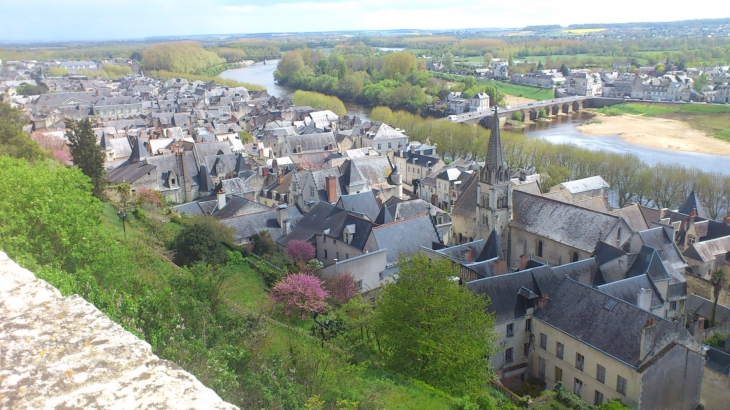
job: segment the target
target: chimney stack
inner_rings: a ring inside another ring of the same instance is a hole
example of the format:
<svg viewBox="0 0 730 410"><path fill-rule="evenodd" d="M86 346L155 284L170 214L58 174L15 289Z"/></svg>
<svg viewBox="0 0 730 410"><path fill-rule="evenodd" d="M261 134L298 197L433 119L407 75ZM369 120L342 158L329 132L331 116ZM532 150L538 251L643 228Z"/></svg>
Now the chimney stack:
<svg viewBox="0 0 730 410"><path fill-rule="evenodd" d="M283 223L283 227L282 225L284 235L288 235L291 231L291 222L289 218L287 218L282 221Z"/></svg>
<svg viewBox="0 0 730 410"><path fill-rule="evenodd" d="M278 173L277 178L277 182L280 186L283 182L283 175L282 173Z"/></svg>
<svg viewBox="0 0 730 410"><path fill-rule="evenodd" d="M518 263L518 271L522 271L526 269L530 258L529 257L528 255L522 254L524 255L520 255Z"/></svg>
<svg viewBox="0 0 730 410"><path fill-rule="evenodd" d="M337 178L334 176L326 176L326 194L328 202L333 203L338 200L337 195Z"/></svg>
<svg viewBox="0 0 730 410"><path fill-rule="evenodd" d="M225 193L222 189L217 192L218 210L219 210L223 209L226 205L226 198Z"/></svg>
<svg viewBox="0 0 730 410"><path fill-rule="evenodd" d="M641 309L650 312L651 310L651 299L652 293L650 289L646 289L642 287L638 293L637 298L637 306Z"/></svg>
<svg viewBox="0 0 730 410"><path fill-rule="evenodd" d="M493 264L493 273L495 276L505 274L507 271L507 264L505 259L497 259Z"/></svg>
<svg viewBox="0 0 730 410"><path fill-rule="evenodd" d="M284 220L289 221L288 209L286 204L280 204L277 208L277 223L278 223L280 227L284 228L285 227Z"/></svg>
<svg viewBox="0 0 730 410"><path fill-rule="evenodd" d="M705 319L702 317L700 317L695 321L694 326L694 330L693 334L695 338L696 341L701 344L703 342L704 338L704 327Z"/></svg>
<svg viewBox="0 0 730 410"><path fill-rule="evenodd" d="M648 354L649 354L654 343L654 335L656 327L654 318L650 316L645 324L642 329L640 351L640 355L639 359L644 360Z"/></svg>
<svg viewBox="0 0 730 410"><path fill-rule="evenodd" d="M265 168L262 169L262 176L265 178L269 176L270 170L270 169L265 167Z"/></svg>
<svg viewBox="0 0 730 410"><path fill-rule="evenodd" d="M473 250L471 246L469 246L464 252L464 256L466 263L472 263L473 261Z"/></svg>
<svg viewBox="0 0 730 410"><path fill-rule="evenodd" d="M547 305L549 301L549 298L547 294L542 294L538 300L538 309L544 309Z"/></svg>

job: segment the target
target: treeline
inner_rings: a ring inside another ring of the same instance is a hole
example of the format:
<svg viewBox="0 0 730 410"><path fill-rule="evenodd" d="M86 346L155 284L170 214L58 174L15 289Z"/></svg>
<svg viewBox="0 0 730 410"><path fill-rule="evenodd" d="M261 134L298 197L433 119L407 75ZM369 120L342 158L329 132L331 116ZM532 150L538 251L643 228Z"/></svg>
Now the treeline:
<svg viewBox="0 0 730 410"><path fill-rule="evenodd" d="M307 47L305 42L296 41L282 42L273 40L255 39L240 39L234 42L227 43L217 52L229 62L240 61L244 59L248 59L257 61L275 59L280 58L282 52ZM231 60L230 57L239 58L239 60Z"/></svg>
<svg viewBox="0 0 730 410"><path fill-rule="evenodd" d="M716 172L708 172L673 164L658 164L651 166L643 162L634 154L617 154L600 151L591 151L571 145L557 145L538 139L527 138L524 134L502 131L502 137L505 161L513 169L522 168L543 174L542 187L546 189L563 182L600 175L611 185L611 197L615 206L622 207L630 203L635 203L662 208L676 209L694 188L711 218L718 219L730 211L730 176ZM403 129L411 139L431 143L437 146L440 155L445 158L463 157L481 161L485 159L490 132L481 127L422 118L406 112L395 112L385 107L376 107L369 117L374 121L382 121Z"/></svg>
<svg viewBox="0 0 730 410"><path fill-rule="evenodd" d="M48 49L36 48L31 50L15 49L0 49L0 57L3 61L14 60L36 60L40 61L59 60L101 60L117 58L129 58L142 52L149 45L145 44L103 44L91 47L74 44L67 44L62 47L46 48Z"/></svg>
<svg viewBox="0 0 730 410"><path fill-rule="evenodd" d="M224 63L226 61L214 52L206 50L199 43L190 41L185 41L181 42L175 42L154 44L142 52L144 70L163 70L180 73L193 74L199 73L206 69L215 65Z"/></svg>
<svg viewBox="0 0 730 410"><path fill-rule="evenodd" d="M328 58L321 52L309 49L298 49L285 52L274 74L277 81L299 89L319 92L330 95L335 95L345 101L356 101L369 106L383 105L412 112L425 112L428 106L446 87L444 81L431 79L414 54L407 52L376 54L372 48L357 44L349 47L338 47Z"/></svg>
<svg viewBox="0 0 730 410"><path fill-rule="evenodd" d="M307 91L298 90L292 95L292 100L295 105L302 106L312 106L310 107L331 111L339 116L344 116L346 113L346 108L343 102L339 98L332 96L328 96L320 93Z"/></svg>

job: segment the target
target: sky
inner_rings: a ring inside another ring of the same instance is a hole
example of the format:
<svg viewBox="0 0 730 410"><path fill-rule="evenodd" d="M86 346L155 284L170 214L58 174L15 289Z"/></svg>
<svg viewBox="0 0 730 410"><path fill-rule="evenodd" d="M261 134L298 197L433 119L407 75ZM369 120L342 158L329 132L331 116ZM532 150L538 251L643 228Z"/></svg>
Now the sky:
<svg viewBox="0 0 730 410"><path fill-rule="evenodd" d="M0 42L136 39L159 36L187 36L191 35L362 30L415 29L431 30L490 27L517 28L529 25L636 22L641 21L671 21L692 19L730 17L730 9L719 16L717 7L673 7L665 0L615 0L608 2L567 0L557 1L535 0L346 0L342 1L264 0L0 0Z"/></svg>

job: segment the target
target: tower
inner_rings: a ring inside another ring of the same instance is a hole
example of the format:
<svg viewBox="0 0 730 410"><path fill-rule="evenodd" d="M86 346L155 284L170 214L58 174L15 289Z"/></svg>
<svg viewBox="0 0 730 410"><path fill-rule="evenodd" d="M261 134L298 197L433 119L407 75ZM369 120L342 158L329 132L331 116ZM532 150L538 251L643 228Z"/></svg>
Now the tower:
<svg viewBox="0 0 730 410"><path fill-rule="evenodd" d="M479 179L477 189L477 238L487 240L494 229L498 233L503 255L507 255L508 233L508 225L511 220L512 197L511 199L510 171L504 165L497 108L495 105L493 119L485 166L480 169Z"/></svg>
<svg viewBox="0 0 730 410"><path fill-rule="evenodd" d="M396 166L395 165L391 174L391 179L393 183L396 187L396 192L395 196L399 199L402 199L403 195L402 180L402 175L397 165Z"/></svg>

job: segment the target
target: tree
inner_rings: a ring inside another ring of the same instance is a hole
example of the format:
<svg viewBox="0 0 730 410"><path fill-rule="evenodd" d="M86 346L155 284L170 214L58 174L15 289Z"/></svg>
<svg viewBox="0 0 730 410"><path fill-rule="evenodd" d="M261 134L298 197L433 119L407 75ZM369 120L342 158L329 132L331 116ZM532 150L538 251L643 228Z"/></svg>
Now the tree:
<svg viewBox="0 0 730 410"><path fill-rule="evenodd" d="M309 314L315 311L320 311L326 310L327 306L325 299L329 296L329 292L323 288L324 282L320 279L314 276L300 273L289 275L277 283L271 290L271 296L273 300L282 305L282 310L287 317L298 316L303 319Z"/></svg>
<svg viewBox="0 0 730 410"><path fill-rule="evenodd" d="M510 54L508 57L508 66L511 70L514 65L514 60L512 55Z"/></svg>
<svg viewBox="0 0 730 410"><path fill-rule="evenodd" d="M694 78L694 88L696 91L701 93L704 87L709 84L709 76L705 73L704 72L698 76Z"/></svg>
<svg viewBox="0 0 730 410"><path fill-rule="evenodd" d="M443 67L449 70L453 68L454 61L454 57L452 53L450 52L446 52L443 57L442 61Z"/></svg>
<svg viewBox="0 0 730 410"><path fill-rule="evenodd" d="M12 108L8 103L0 102L0 155L6 155L15 158L22 158L30 161L48 157L48 153L42 149L39 143L30 138L23 130L25 123L25 118L19 110Z"/></svg>
<svg viewBox="0 0 730 410"><path fill-rule="evenodd" d="M725 273L721 268L712 272L710 281L713 286L713 294L714 298L712 310L710 323L710 327L716 326L715 319L716 321L716 312L720 293L725 283Z"/></svg>
<svg viewBox="0 0 730 410"><path fill-rule="evenodd" d="M485 65L490 66L492 65L492 61L494 57L493 54L489 53L486 53L484 56Z"/></svg>
<svg viewBox="0 0 730 410"><path fill-rule="evenodd" d="M523 115L521 111L514 111L511 118L515 121L523 121Z"/></svg>
<svg viewBox="0 0 730 410"><path fill-rule="evenodd" d="M657 64L654 66L656 74L663 74L666 70L665 65L663 64Z"/></svg>
<svg viewBox="0 0 730 410"><path fill-rule="evenodd" d="M374 329L379 341L387 366L394 371L420 379L452 394L460 395L478 392L491 375L488 357L495 353L494 318L487 313L488 299L473 293L453 280L458 274L457 265L445 258L430 260L426 255L416 254L408 260L404 258L399 261L400 272L397 281L384 285L374 313Z"/></svg>
<svg viewBox="0 0 730 410"><path fill-rule="evenodd" d="M399 51L401 52L389 53L384 56L383 69L388 78L394 79L397 74L408 76L413 71L418 69L417 57L412 53L407 51Z"/></svg>
<svg viewBox="0 0 730 410"><path fill-rule="evenodd" d="M103 192L106 182L104 175L104 162L105 156L101 148L96 142L96 137L92 129L91 123L89 119L85 119L80 121L67 120L66 124L68 129L65 135L69 143L74 165L80 168L82 172L91 179L93 186L93 194L98 198L103 199Z"/></svg>
<svg viewBox="0 0 730 410"><path fill-rule="evenodd" d="M210 216L198 216L193 218L192 223L181 230L175 240L173 248L175 252L174 260L176 264L188 266L199 262L210 265L222 265L228 262L229 258L224 242L232 242L232 229L229 227L220 223L214 218Z"/></svg>
<svg viewBox="0 0 730 410"><path fill-rule="evenodd" d="M257 255L260 256L273 253L277 251L277 247L268 231L262 231L252 235L251 240L253 245L252 248L252 252Z"/></svg>
<svg viewBox="0 0 730 410"><path fill-rule="evenodd" d="M544 69L544 67L542 61L539 61L538 63L537 70L539 71Z"/></svg>
<svg viewBox="0 0 730 410"><path fill-rule="evenodd" d="M330 296L340 304L345 304L352 298L359 294L359 291L352 273L348 271L343 271L333 278L326 281L327 287L330 293Z"/></svg>
<svg viewBox="0 0 730 410"><path fill-rule="evenodd" d="M315 257L316 251L313 245L307 241L299 240L292 240L288 242L286 251L288 256L296 262L307 262Z"/></svg>
<svg viewBox="0 0 730 410"><path fill-rule="evenodd" d="M570 69L563 63L560 68L559 71L564 75L562 76L566 77L570 75Z"/></svg>

